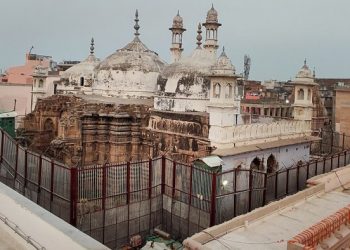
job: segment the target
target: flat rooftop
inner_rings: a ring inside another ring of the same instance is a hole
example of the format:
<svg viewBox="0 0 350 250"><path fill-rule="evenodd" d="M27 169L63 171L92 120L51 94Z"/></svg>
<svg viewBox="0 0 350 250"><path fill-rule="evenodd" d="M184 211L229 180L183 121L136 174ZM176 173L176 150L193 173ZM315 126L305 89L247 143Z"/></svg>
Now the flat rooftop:
<svg viewBox="0 0 350 250"><path fill-rule="evenodd" d="M82 249L101 250L110 249L49 212L0 182L0 249L11 250L34 249L59 250L63 249L68 250L72 249L77 250Z"/></svg>
<svg viewBox="0 0 350 250"><path fill-rule="evenodd" d="M287 197L281 200L273 202L263 207L256 209L249 213L239 216L221 224L214 226L192 236L184 241L185 249L199 249L203 250L212 249L235 249L240 250L259 249L287 249L288 241L297 235L337 212L350 204L350 164L348 166L334 170L326 174L314 177L308 180L309 188Z"/></svg>

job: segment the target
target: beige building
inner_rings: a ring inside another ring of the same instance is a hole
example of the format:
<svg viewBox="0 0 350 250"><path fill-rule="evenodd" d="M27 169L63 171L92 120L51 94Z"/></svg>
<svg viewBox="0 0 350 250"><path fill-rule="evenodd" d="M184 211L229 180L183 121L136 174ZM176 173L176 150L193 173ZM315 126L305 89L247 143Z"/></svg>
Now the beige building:
<svg viewBox="0 0 350 250"><path fill-rule="evenodd" d="M350 88L348 87L337 87L336 89L335 87L335 92L333 110L334 121L333 128L334 128L336 132L348 134L350 133L350 115L349 117L350 109ZM350 146L350 142L346 140L345 143L345 147L349 147ZM339 142L340 145L342 145L342 142Z"/></svg>

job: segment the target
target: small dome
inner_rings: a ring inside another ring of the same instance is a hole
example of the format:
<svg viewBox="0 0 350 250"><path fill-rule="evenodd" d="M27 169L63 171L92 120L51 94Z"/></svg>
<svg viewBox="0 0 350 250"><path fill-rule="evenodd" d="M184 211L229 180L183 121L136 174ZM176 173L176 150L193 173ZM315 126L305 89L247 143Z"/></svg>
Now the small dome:
<svg viewBox="0 0 350 250"><path fill-rule="evenodd" d="M207 23L218 22L218 12L214 9L213 4L211 8L207 13L206 23L207 21Z"/></svg>
<svg viewBox="0 0 350 250"><path fill-rule="evenodd" d="M170 78L175 76L192 74L201 75L209 75L211 67L215 64L216 59L215 54L211 53L206 50L199 48L194 50L191 56L183 58L179 61L166 66L162 72L162 77Z"/></svg>
<svg viewBox="0 0 350 250"><path fill-rule="evenodd" d="M293 82L294 84L299 85L297 84L308 85L317 85L319 84L315 83L314 78L312 71L311 71L306 63L306 61L305 59L304 64L297 74Z"/></svg>
<svg viewBox="0 0 350 250"><path fill-rule="evenodd" d="M301 68L296 77L297 78L313 78L313 76L312 71L311 71L306 63L306 59L302 68Z"/></svg>
<svg viewBox="0 0 350 250"><path fill-rule="evenodd" d="M179 11L178 14L174 17L173 22L172 28L183 28L183 18L179 15Z"/></svg>
<svg viewBox="0 0 350 250"><path fill-rule="evenodd" d="M232 63L230 59L227 56L224 50L223 48L223 50L215 65L212 68L214 76L215 75L228 75L233 76L235 73L235 68Z"/></svg>
<svg viewBox="0 0 350 250"><path fill-rule="evenodd" d="M86 59L79 63L69 68L68 70L64 71L61 78L67 79L71 79L73 77L78 77L83 76L90 77L94 74L94 70L100 61L98 58L97 58L92 54L90 54Z"/></svg>

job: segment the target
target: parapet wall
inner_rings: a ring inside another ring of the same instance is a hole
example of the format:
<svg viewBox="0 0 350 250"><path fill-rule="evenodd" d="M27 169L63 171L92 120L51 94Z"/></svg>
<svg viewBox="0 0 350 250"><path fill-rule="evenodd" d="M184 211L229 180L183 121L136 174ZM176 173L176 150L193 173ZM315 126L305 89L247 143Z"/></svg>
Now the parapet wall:
<svg viewBox="0 0 350 250"><path fill-rule="evenodd" d="M248 145L267 142L276 141L282 139L289 139L307 135L311 135L311 121L300 121L292 120L290 121L284 120L265 124L257 124L241 125L229 127L223 127L211 126L209 130L209 139L212 141L213 145L221 148L236 146Z"/></svg>

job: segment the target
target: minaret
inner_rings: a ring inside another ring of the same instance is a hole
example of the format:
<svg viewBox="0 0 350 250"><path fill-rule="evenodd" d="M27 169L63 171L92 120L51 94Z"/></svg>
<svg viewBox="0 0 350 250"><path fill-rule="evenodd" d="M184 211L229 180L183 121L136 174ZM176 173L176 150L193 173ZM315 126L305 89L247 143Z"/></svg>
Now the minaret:
<svg viewBox="0 0 350 250"><path fill-rule="evenodd" d="M183 19L179 14L179 10L176 16L175 16L173 20L173 24L171 28L168 29L172 32L172 45L170 49L171 52L172 62L176 62L179 60L180 60L183 49L182 46L182 35L184 31L186 31L187 30L183 28Z"/></svg>
<svg viewBox="0 0 350 250"><path fill-rule="evenodd" d="M312 120L313 112L313 88L318 85L314 80L314 76L312 72L309 68L307 64L305 58L304 64L293 81L292 82L294 86L294 94L293 115L295 120L299 120L310 121Z"/></svg>
<svg viewBox="0 0 350 250"><path fill-rule="evenodd" d="M206 29L206 38L204 46L204 48L213 53L217 53L216 52L218 48L217 40L218 41L217 36L218 38L218 29L221 25L218 21L218 14L213 5L212 4L212 8L207 12L207 16L206 21L203 25Z"/></svg>
<svg viewBox="0 0 350 250"><path fill-rule="evenodd" d="M33 111L39 98L44 98L47 93L46 79L48 76L48 68L43 66L41 61L40 60L40 64L36 66L34 70L32 75L33 79L32 96L31 111Z"/></svg>
<svg viewBox="0 0 350 250"><path fill-rule="evenodd" d="M209 94L210 99L207 107L207 111L209 114L209 123L210 127L209 132L209 138L213 146L220 147L229 145L229 140L233 125L234 126L243 123L240 114L240 102L237 96L236 90L237 82L237 76L235 72L235 68L230 60L227 56L223 47L223 50L216 62L211 68L210 81L210 90Z"/></svg>

